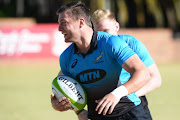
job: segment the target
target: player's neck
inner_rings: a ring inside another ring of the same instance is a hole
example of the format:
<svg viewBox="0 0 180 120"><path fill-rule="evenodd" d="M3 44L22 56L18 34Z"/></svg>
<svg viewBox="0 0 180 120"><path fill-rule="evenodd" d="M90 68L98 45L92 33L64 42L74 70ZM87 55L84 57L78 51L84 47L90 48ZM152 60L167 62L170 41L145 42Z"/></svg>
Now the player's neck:
<svg viewBox="0 0 180 120"><path fill-rule="evenodd" d="M90 48L91 41L93 34L93 29L89 27L90 28L85 29L87 30L82 31L82 33L81 40L78 42L74 44L76 44L78 48L81 53L86 54Z"/></svg>

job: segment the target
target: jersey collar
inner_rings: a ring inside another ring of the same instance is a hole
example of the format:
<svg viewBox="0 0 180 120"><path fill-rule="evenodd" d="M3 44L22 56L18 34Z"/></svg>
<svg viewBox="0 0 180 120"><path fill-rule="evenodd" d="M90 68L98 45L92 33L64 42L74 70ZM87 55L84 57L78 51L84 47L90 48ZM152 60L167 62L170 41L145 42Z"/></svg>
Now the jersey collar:
<svg viewBox="0 0 180 120"><path fill-rule="evenodd" d="M94 31L93 34L90 45L90 48L86 54L84 54L80 53L80 52L77 47L75 43L74 45L74 54L82 54L85 58L85 55L92 53L94 49L95 50L97 47L97 31Z"/></svg>

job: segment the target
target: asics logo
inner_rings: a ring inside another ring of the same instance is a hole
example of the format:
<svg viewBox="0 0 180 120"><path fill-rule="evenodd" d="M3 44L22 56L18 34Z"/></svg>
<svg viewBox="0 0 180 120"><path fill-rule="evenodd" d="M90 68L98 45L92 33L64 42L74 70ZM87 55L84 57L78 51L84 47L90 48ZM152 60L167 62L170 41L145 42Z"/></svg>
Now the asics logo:
<svg viewBox="0 0 180 120"><path fill-rule="evenodd" d="M71 68L74 68L76 65L78 61L76 58L73 62L73 65L72 63Z"/></svg>

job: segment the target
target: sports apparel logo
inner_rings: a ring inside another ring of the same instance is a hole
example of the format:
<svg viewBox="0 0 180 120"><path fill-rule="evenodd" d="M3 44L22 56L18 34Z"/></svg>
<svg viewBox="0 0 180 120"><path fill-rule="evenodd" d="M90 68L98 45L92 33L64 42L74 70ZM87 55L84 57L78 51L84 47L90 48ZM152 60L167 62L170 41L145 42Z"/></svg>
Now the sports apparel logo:
<svg viewBox="0 0 180 120"><path fill-rule="evenodd" d="M97 57L94 62L95 63L100 59L103 57L103 52L101 52L100 56ZM101 60L100 62L102 62Z"/></svg>
<svg viewBox="0 0 180 120"><path fill-rule="evenodd" d="M104 78L106 74L106 72L104 70L100 69L91 69L83 71L76 76L76 79L80 81L79 82L83 84L87 84L95 82L100 80Z"/></svg>
<svg viewBox="0 0 180 120"><path fill-rule="evenodd" d="M71 68L74 68L76 65L78 61L76 58L73 62L73 65L72 63Z"/></svg>

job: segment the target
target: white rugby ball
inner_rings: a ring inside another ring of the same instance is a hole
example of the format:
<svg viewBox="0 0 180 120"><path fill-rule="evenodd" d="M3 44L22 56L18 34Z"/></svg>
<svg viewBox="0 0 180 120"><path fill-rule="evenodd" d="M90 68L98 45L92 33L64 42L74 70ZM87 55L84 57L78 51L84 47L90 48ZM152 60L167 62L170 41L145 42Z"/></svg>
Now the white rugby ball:
<svg viewBox="0 0 180 120"><path fill-rule="evenodd" d="M71 104L69 105L71 106L73 110L78 111L76 110L81 110L86 106L87 102L87 96L85 91L81 85L74 79L70 77L62 75L57 77L53 80L52 85L52 91L56 98L59 99L65 96L65 97L70 99Z"/></svg>

